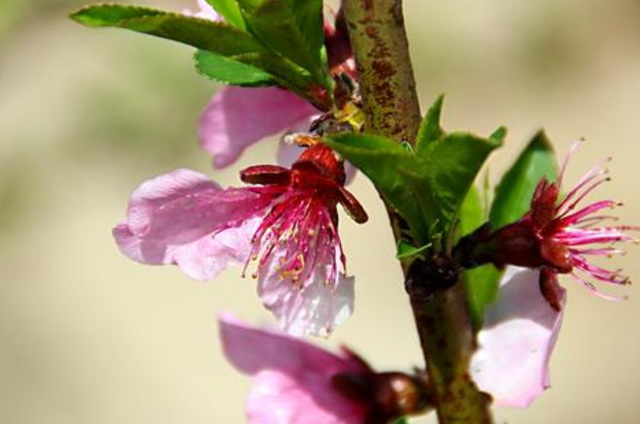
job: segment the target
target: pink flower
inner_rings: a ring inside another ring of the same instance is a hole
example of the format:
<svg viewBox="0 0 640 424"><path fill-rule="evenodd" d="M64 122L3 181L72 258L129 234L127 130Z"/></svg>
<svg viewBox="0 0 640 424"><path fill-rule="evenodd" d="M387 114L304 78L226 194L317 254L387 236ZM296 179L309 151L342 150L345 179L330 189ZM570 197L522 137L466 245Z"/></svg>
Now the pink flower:
<svg viewBox="0 0 640 424"><path fill-rule="evenodd" d="M423 412L428 406L428 396L417 378L400 373L376 373L360 358L344 347L339 354L334 354L299 339L295 339L271 330L253 328L226 314L220 320L220 330L222 345L226 356L237 370L253 377L253 386L246 402L246 416L249 424L385 424L403 414Z"/></svg>
<svg viewBox="0 0 640 424"><path fill-rule="evenodd" d="M228 360L241 372L254 377L254 383L245 405L248 424L362 424L367 413L366 405L357 403L340 394L332 385L332 377L342 372L364 374L369 372L362 362L347 352L337 355L330 353L301 340L291 338L276 332L251 328L227 316L220 319L220 329L223 348Z"/></svg>
<svg viewBox="0 0 640 424"><path fill-rule="evenodd" d="M201 147L214 156L213 165L217 168L224 168L235 162L246 148L268 137L287 132L307 132L314 118L322 113L307 101L288 91L277 87L246 88L240 87L223 87L215 93L201 114L198 135ZM325 19L325 35L330 69L334 74L345 73L355 79L355 66L343 16L340 12L335 19L335 25ZM223 18L204 0L197 0L201 10L197 13L185 12L191 15L220 22ZM287 166L292 163L286 159L299 154L297 147L281 141L277 158L285 160L279 164Z"/></svg>
<svg viewBox="0 0 640 424"><path fill-rule="evenodd" d="M549 362L562 322L562 312L553 309L538 290L539 271L524 268L508 267L501 282L498 298L486 311L483 327L477 336L478 349L472 358L470 370L475 382L481 390L490 394L498 406L526 408L543 392L550 387ZM562 288L559 300L563 306L567 296Z"/></svg>
<svg viewBox="0 0 640 424"><path fill-rule="evenodd" d="M220 321L222 343L225 354L234 367L243 373L252 376L254 383L245 406L249 424L305 424L310 422L324 424L368 424L389 422L389 418L426 412L431 405L428 383L424 376L410 377L401 373L376 373L361 359L345 348L340 355L330 353L299 339L293 339L272 330L251 328L228 316L224 316ZM470 373L480 389L491 395L496 405L514 407L528 407L549 385L549 361L562 321L562 313L554 311L540 294L534 283L538 278L537 271L510 267L503 278L498 299L486 312L484 328L478 334L478 348L470 363Z"/></svg>
<svg viewBox="0 0 640 424"><path fill-rule="evenodd" d="M592 263L589 258L611 257L625 252L612 246L616 243L636 241L627 232L638 231L639 227L623 225L602 225L607 221L616 220L611 215L603 214L603 210L615 208L619 203L613 200L601 200L582 206L578 206L594 189L609 180L606 170L601 163L587 173L564 198L560 197L562 180L571 154L564 163L557 184L544 179L540 181L532 198L530 211L516 222L490 233L483 228L465 239L461 244L467 247L472 246L471 261L475 264L491 262L499 266L507 264L536 269L540 269L540 290L551 306L560 311L563 292L557 281L557 274L569 274L598 296L614 300L621 298L604 294L597 290L591 280L613 285L629 284L629 279L616 271L608 270Z"/></svg>
<svg viewBox="0 0 640 424"><path fill-rule="evenodd" d="M328 147L318 144L307 149L290 169L267 165L248 168L241 172L242 181L260 186L223 189L203 175L191 170L178 170L143 183L133 194L129 204L127 222L114 228L114 236L123 253L136 261L147 264L176 264L188 276L201 280L212 279L230 264L245 264L245 271L253 261L255 268L254 277L258 279L258 292L265 306L275 314L284 329L293 334L328 335L334 326L343 322L352 314L354 278L346 275L345 260L338 232L337 204L341 203L357 222L366 222L367 215L354 197L344 187L344 165Z"/></svg>

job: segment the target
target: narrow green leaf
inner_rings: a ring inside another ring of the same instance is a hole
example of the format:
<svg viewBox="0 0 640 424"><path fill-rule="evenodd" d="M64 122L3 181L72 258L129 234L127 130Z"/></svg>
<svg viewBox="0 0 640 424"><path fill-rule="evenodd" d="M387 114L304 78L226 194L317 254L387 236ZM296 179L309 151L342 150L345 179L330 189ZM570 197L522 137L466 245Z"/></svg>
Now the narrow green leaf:
<svg viewBox="0 0 640 424"><path fill-rule="evenodd" d="M294 92L303 97L309 96L308 88L314 81L309 72L264 46L254 39L253 36L227 23L217 22L149 8L123 5L106 4L86 7L72 14L71 18L90 27L114 27L127 29L184 43L212 53L220 57L208 56L202 64L196 63L204 75L224 83L253 86L277 84ZM258 70L240 66L232 61L243 63ZM233 76L232 72L238 72L238 76Z"/></svg>
<svg viewBox="0 0 640 424"><path fill-rule="evenodd" d="M400 239L397 245L397 250L396 259L402 259L410 257L419 255L424 252L432 246L432 244L427 244L420 247L416 247Z"/></svg>
<svg viewBox="0 0 640 424"><path fill-rule="evenodd" d="M308 71L319 84L326 85L326 66L322 52L324 37L323 29L322 0L238 0L248 30L272 49Z"/></svg>
<svg viewBox="0 0 640 424"><path fill-rule="evenodd" d="M70 17L80 23L93 27L98 27L115 26L119 22L124 20L164 15L166 12L159 10L152 9L144 7L109 4L98 4L84 7L77 11L72 13Z"/></svg>
<svg viewBox="0 0 640 424"><path fill-rule="evenodd" d="M545 133L541 131L536 135L523 151L513 165L505 174L497 187L490 214L490 221L494 228L498 228L518 220L529 210L532 196L538 183L543 176L551 180L555 180L557 176L557 163L552 146Z"/></svg>
<svg viewBox="0 0 640 424"><path fill-rule="evenodd" d="M274 77L268 73L256 67L204 50L198 50L194 56L197 71L202 75L213 80L230 85L255 87L253 86L268 86L277 85Z"/></svg>
<svg viewBox="0 0 640 424"><path fill-rule="evenodd" d="M463 280L465 287L465 291L470 312L475 329L481 329L486 307L495 300L499 287L499 282L502 274L503 273L490 264L471 270L466 270L463 275ZM486 213L482 203L481 197L475 186L472 186L467 195L460 211L460 223L458 229L458 236L462 237L472 232L485 223L486 217Z"/></svg>
<svg viewBox="0 0 640 424"><path fill-rule="evenodd" d="M245 25L240 9L236 0L206 0L214 9L218 13L228 22L236 27L245 30Z"/></svg>
<svg viewBox="0 0 640 424"><path fill-rule="evenodd" d="M249 34L227 23L214 21L143 7L110 4L87 6L72 14L71 18L90 27L114 27L127 29L176 41L225 56L230 56L266 52L266 49Z"/></svg>
<svg viewBox="0 0 640 424"><path fill-rule="evenodd" d="M428 144L438 139L444 135L444 131L442 130L440 121L443 102L444 100L444 95L440 95L428 111L421 123L416 141L416 150L419 156L421 151L425 150Z"/></svg>
<svg viewBox="0 0 640 424"><path fill-rule="evenodd" d="M409 422L407 418L405 417L401 417L403 418L399 418L394 424L409 424Z"/></svg>

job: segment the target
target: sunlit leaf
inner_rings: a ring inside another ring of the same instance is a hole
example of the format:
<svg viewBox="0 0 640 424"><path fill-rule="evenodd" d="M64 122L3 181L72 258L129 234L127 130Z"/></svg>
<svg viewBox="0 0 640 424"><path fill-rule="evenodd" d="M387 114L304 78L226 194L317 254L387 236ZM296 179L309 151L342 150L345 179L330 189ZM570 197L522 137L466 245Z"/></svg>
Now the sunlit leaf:
<svg viewBox="0 0 640 424"><path fill-rule="evenodd" d="M214 9L218 13L228 22L233 25L241 29L245 29L245 25L240 9L236 0L206 0Z"/></svg>
<svg viewBox="0 0 640 424"><path fill-rule="evenodd" d="M391 139L365 134L357 135L353 134L341 135L329 140L329 145L336 150L367 175L389 203L408 223L417 245L426 245L432 242L436 235L448 235L452 232L456 218L467 194L489 154L502 143L500 139L484 138L467 133L444 134L439 125L441 98L428 113L422 126L423 140L416 153ZM427 138L438 136L436 140L427 141Z"/></svg>
<svg viewBox="0 0 640 424"><path fill-rule="evenodd" d="M465 291L470 312L475 329L481 328L486 307L496 299L499 287L499 282L502 274L503 273L490 264L470 270L466 270L463 275L463 279L465 287ZM460 222L458 226L458 236L461 237L469 234L485 223L486 219L486 212L483 206L481 198L475 186L472 186L461 208L460 215Z"/></svg>
<svg viewBox="0 0 640 424"><path fill-rule="evenodd" d="M408 184L398 168L403 167L413 168L417 164L415 156L393 140L384 137L365 134L345 134L325 139L326 143L368 176L385 198L409 224L416 238L428 242L428 233L420 206L416 200L414 192Z"/></svg>
<svg viewBox="0 0 640 424"><path fill-rule="evenodd" d="M400 240L397 245L397 250L396 259L403 259L408 258L419 255L425 252L433 245L427 244L420 247L416 247L402 240Z"/></svg>
<svg viewBox="0 0 640 424"><path fill-rule="evenodd" d="M113 27L127 29L184 43L210 53L197 53L196 62L199 72L208 77L227 84L253 86L277 84L313 101L308 88L315 82L309 72L265 46L250 34L226 22L220 22L143 7L111 4L105 4L86 7L72 14L71 18L90 27Z"/></svg>
<svg viewBox="0 0 640 424"><path fill-rule="evenodd" d="M85 7L72 14L71 18L85 25L93 27L114 27L127 29L176 41L225 56L230 56L263 52L267 50L249 34L225 22L218 22L150 8L134 6L111 4L104 4Z"/></svg>
<svg viewBox="0 0 640 424"><path fill-rule="evenodd" d="M505 174L497 187L490 214L490 222L495 229L501 227L517 220L529 210L532 196L538 183L543 176L553 181L557 176L557 163L553 149L545 133L540 131L526 147L512 166Z"/></svg>
<svg viewBox="0 0 640 424"><path fill-rule="evenodd" d="M322 0L238 0L247 28L263 43L309 72L319 84L326 85L326 71L327 67L322 53L324 39L322 10L323 6Z"/></svg>
<svg viewBox="0 0 640 424"><path fill-rule="evenodd" d="M444 100L444 96L440 96L428 111L421 123L416 141L416 151L420 155L430 143L435 141L445 134L440 124L442 107Z"/></svg>
<svg viewBox="0 0 640 424"><path fill-rule="evenodd" d="M475 180L489 154L502 144L499 141L480 137L469 133L452 133L443 136L437 140L430 143L418 153L420 160L424 161L424 169L415 181L418 191L428 193L422 197L436 204L437 219L441 230L448 232L456 217L470 188Z"/></svg>
<svg viewBox="0 0 640 424"><path fill-rule="evenodd" d="M202 75L213 80L230 85L245 86L268 86L277 84L274 77L268 73L256 67L207 51L200 50L195 54L194 58L198 72Z"/></svg>

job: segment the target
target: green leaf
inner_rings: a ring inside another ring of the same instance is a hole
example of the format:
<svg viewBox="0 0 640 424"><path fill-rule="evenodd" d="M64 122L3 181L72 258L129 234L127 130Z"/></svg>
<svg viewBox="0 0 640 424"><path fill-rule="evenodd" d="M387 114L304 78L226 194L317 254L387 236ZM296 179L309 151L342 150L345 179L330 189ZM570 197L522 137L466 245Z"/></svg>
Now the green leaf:
<svg viewBox="0 0 640 424"><path fill-rule="evenodd" d="M431 243L424 245L420 247L416 247L400 239L397 245L397 250L396 259L404 259L410 257L419 255L424 252L432 246Z"/></svg>
<svg viewBox="0 0 640 424"><path fill-rule="evenodd" d="M407 222L418 246L433 244L438 250L440 235L452 235L453 227L467 194L489 154L501 144L506 132L503 128L495 132L493 138L484 138L468 133L457 133L445 134L440 125L440 117L443 98L441 96L427 114L421 126L418 145L415 152L388 138L364 134L359 135L351 134L336 136L328 140L328 144L367 175L389 203ZM453 241L449 238L443 241Z"/></svg>
<svg viewBox="0 0 640 424"><path fill-rule="evenodd" d="M497 140L485 139L466 133L454 133L442 137L424 148L420 158L394 141L383 137L368 135L344 134L328 139L327 144L333 148L367 175L390 204L408 223L417 242L423 245L431 243L436 234L449 232L469 189L490 152L501 145Z"/></svg>
<svg viewBox="0 0 640 424"><path fill-rule="evenodd" d="M252 86L277 84L298 94L302 97L308 97L308 88L314 81L309 73L292 62L272 51L255 40L253 36L227 23L208 20L148 8L113 4L91 6L83 8L71 15L72 19L91 27L112 27L123 28L180 42L205 50L213 54L206 57L203 63L197 63L198 69L207 77L231 84ZM243 67L232 61L243 63L253 68ZM237 77L231 74L238 71Z"/></svg>
<svg viewBox="0 0 640 424"><path fill-rule="evenodd" d="M496 299L499 287L499 282L502 274L503 273L490 264L471 270L466 270L463 275L463 279L468 306L475 329L481 329L486 307ZM481 198L475 186L472 186L461 208L460 215L460 220L458 236L462 237L472 232L485 223L486 215Z"/></svg>
<svg viewBox="0 0 640 424"><path fill-rule="evenodd" d="M501 143L504 143L508 131L506 127L502 126L498 128L488 137L491 139Z"/></svg>
<svg viewBox="0 0 640 424"><path fill-rule="evenodd" d="M123 28L176 41L225 56L231 57L237 55L266 52L266 49L249 34L225 22L217 22L149 8L111 4L87 6L72 14L71 18L90 27L114 27Z"/></svg>
<svg viewBox="0 0 640 424"><path fill-rule="evenodd" d="M483 138L467 133L452 133L442 137L436 141L430 143L418 153L420 157L424 161L426 170L414 182L420 191L425 193L424 198L429 201L435 203L440 230L448 234L451 225L455 219L469 190L488 156L493 150L501 146L501 141Z"/></svg>
<svg viewBox="0 0 640 424"><path fill-rule="evenodd" d="M543 176L553 181L557 176L557 163L553 149L545 133L541 131L532 140L523 151L513 165L506 173L497 187L490 214L490 222L494 228L499 228L515 221L522 217L530 208L531 199L537 185Z"/></svg>
<svg viewBox="0 0 640 424"><path fill-rule="evenodd" d="M225 20L236 27L245 30L245 25L240 9L236 0L206 0L213 8L216 12L220 14Z"/></svg>
<svg viewBox="0 0 640 424"><path fill-rule="evenodd" d="M276 84L274 76L256 67L204 50L198 50L194 57L196 68L200 74L206 77L219 82L230 85L255 87L253 86L270 86Z"/></svg>
<svg viewBox="0 0 640 424"><path fill-rule="evenodd" d="M495 301L497 297L499 289L499 283L503 273L491 264L487 264L480 267L464 271L463 278L469 309L475 331L481 330L484 318L484 313L487 306Z"/></svg>
<svg viewBox="0 0 640 424"><path fill-rule="evenodd" d="M474 231L484 224L486 220L486 216L481 197L477 188L473 185L472 185L465 198L460 209L459 218L458 230L456 235L457 239L466 236Z"/></svg>
<svg viewBox="0 0 640 424"><path fill-rule="evenodd" d="M405 417L401 417L403 418L399 418L394 424L409 424L409 422L407 418Z"/></svg>
<svg viewBox="0 0 640 424"><path fill-rule="evenodd" d="M393 140L384 137L365 134L342 134L326 138L325 142L369 177L379 191L391 205L408 223L415 237L425 244L429 242L428 235L428 228L425 224L424 215L420 208L420 203L416 201L416 194L408 184L400 168L414 168L419 165L415 156Z"/></svg>
<svg viewBox="0 0 640 424"><path fill-rule="evenodd" d="M416 141L416 150L418 154L428 146L428 144L438 139L444 135L444 132L440 123L442 107L444 99L444 95L440 95L431 107L422 121L419 130Z"/></svg>
<svg viewBox="0 0 640 424"><path fill-rule="evenodd" d="M119 22L124 20L164 15L167 12L143 7L109 4L97 4L99 5L86 6L71 14L70 17L80 23L93 27L114 26Z"/></svg>
<svg viewBox="0 0 640 424"><path fill-rule="evenodd" d="M324 34L323 29L322 0L238 0L247 28L260 40L272 49L308 71L314 78L316 82L323 85L327 84L326 66L323 54Z"/></svg>

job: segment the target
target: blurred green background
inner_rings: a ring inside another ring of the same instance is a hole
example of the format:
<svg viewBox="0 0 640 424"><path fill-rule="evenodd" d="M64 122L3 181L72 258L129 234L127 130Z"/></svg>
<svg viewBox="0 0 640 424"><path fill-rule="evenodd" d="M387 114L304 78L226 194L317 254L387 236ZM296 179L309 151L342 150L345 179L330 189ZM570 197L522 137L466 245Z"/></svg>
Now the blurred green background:
<svg viewBox="0 0 640 424"><path fill-rule="evenodd" d="M237 171L247 164L273 161L276 139L259 145L230 170L212 173L207 155L198 149L195 134L199 112L217 86L198 77L192 69L190 48L121 31L86 29L66 19L67 12L83 4L83 0L0 0L0 424L240 423L249 380L236 374L222 358L216 334L215 313L228 309L253 323L271 319L258 302L253 281L240 279L237 268L208 284L191 281L174 268L143 267L120 255L109 230L123 218L129 194L141 181L180 166L207 172L223 184L237 184ZM487 133L502 123L511 129L507 147L493 157L490 173L495 178L536 130L544 125L561 154L580 136L588 139L571 164L568 181L574 181L601 157L615 156L611 168L614 180L598 193L626 200L626 207L618 211L626 222L640 222L639 162L640 158L640 4L639 0L544 0L533 2L506 0L405 0L405 11L423 108L440 93L447 93L444 122L447 127ZM597 299L567 278L570 297L561 336L552 363L552 388L527 411L497 409L497 423L598 423L637 424L640 419L640 311L635 286L627 287L631 300L617 303ZM326 345L347 342L379 368L408 368L422 363L384 211L369 183L361 176L352 187L372 216L369 225L358 227L345 218L341 224L351 272L357 275L357 313ZM618 262L635 278L640 273L640 249ZM141 2L178 10L191 5L186 1L157 0Z"/></svg>

